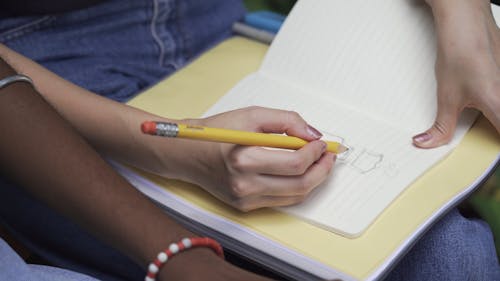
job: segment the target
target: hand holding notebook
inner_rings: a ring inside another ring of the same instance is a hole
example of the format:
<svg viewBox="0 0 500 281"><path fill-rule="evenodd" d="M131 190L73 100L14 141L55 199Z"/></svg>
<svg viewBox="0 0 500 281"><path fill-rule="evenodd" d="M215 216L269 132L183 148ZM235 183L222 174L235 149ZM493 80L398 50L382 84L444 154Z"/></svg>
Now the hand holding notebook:
<svg viewBox="0 0 500 281"><path fill-rule="evenodd" d="M500 55L500 32L491 13L489 1L458 1L453 3L453 7L443 1L427 1L432 8L435 20L438 43L436 69L438 104L438 111L433 127L415 138L414 142L417 146L425 148L434 147L446 143L452 138L458 117L464 107L473 107L481 111L500 132L500 85L499 81Z"/></svg>

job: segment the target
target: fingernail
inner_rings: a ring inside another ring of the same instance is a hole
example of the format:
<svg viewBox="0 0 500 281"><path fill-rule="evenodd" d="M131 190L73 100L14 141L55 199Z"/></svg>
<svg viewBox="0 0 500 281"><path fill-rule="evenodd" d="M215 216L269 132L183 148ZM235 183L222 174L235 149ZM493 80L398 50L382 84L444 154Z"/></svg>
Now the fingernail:
<svg viewBox="0 0 500 281"><path fill-rule="evenodd" d="M422 143L426 142L432 139L432 135L428 133L421 133L421 134L414 136L413 139L415 142Z"/></svg>
<svg viewBox="0 0 500 281"><path fill-rule="evenodd" d="M327 149L327 144L324 142L322 142L322 152L325 152Z"/></svg>
<svg viewBox="0 0 500 281"><path fill-rule="evenodd" d="M307 125L307 131L309 135L317 139L321 138L323 136L318 130L313 127L309 125Z"/></svg>

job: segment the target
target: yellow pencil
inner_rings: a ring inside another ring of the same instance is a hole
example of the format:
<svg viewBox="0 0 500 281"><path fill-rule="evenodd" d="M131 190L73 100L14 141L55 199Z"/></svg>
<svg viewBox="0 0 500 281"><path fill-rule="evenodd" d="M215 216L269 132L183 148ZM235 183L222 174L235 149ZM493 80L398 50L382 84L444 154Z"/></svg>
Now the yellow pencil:
<svg viewBox="0 0 500 281"><path fill-rule="evenodd" d="M226 129L171 123L147 121L141 124L141 129L143 133L167 137L192 139L216 142L228 143L242 145L267 147L298 150L309 142L297 137L275 134L261 133ZM345 152L349 149L340 143L332 141L324 141L327 145L327 151L338 154Z"/></svg>

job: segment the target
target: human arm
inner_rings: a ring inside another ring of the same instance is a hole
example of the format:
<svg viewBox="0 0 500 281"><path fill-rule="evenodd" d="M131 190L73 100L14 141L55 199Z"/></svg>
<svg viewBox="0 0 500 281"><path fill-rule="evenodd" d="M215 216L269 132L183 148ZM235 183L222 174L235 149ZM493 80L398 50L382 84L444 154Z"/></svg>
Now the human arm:
<svg viewBox="0 0 500 281"><path fill-rule="evenodd" d="M140 124L146 120L173 122L179 121L155 116L140 110L103 98L62 79L39 65L0 44L0 50L15 68L33 78L41 94L99 151L119 160L163 176L195 183L201 186L223 201L241 210L249 210L267 206L287 205L299 202L328 175L333 165L334 155L324 152L324 142L313 141L319 137L317 132L296 114L292 112L259 108L248 108L226 113L208 118L183 120L182 122L216 127L291 134L313 142L297 152L269 150L261 148L172 139L164 139L143 135L140 131Z"/></svg>
<svg viewBox="0 0 500 281"><path fill-rule="evenodd" d="M425 132L414 137L414 144L419 147L430 148L449 143L454 133L458 117L464 108L471 107L480 110L500 133L500 32L492 15L490 2L486 0L425 0L430 5L434 17L438 40L436 68L438 111L434 125Z"/></svg>
<svg viewBox="0 0 500 281"><path fill-rule="evenodd" d="M181 238L194 236L171 219L143 195L112 170L105 162L47 102L27 83L16 82L0 90L0 129L2 133L0 140L0 171L1 175L18 184L45 203L76 222L91 233L119 250L134 260L144 268L152 261L158 252L164 249L172 242L178 242ZM233 267L219 258L208 249L201 248L187 251L177 256L168 262L160 274L161 280L178 280L185 277L189 280L198 280L200 275L216 280L262 280L261 278ZM16 73L0 58L0 79Z"/></svg>

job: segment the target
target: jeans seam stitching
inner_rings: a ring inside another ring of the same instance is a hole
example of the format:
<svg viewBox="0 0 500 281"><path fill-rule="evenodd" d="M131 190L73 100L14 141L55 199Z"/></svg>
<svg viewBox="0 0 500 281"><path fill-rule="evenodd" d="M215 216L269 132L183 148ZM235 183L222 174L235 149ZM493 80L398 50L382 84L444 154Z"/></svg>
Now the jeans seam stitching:
<svg viewBox="0 0 500 281"><path fill-rule="evenodd" d="M156 23L158 15L158 4L158 0L153 0L153 14L150 26L150 31L154 40L157 44L160 50L160 52L158 62L161 67L164 58L165 48L156 30Z"/></svg>

